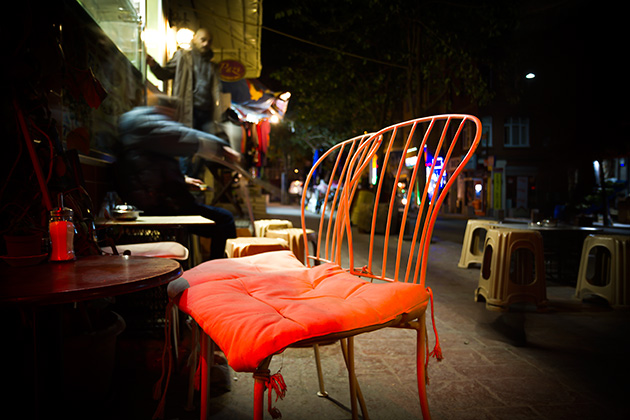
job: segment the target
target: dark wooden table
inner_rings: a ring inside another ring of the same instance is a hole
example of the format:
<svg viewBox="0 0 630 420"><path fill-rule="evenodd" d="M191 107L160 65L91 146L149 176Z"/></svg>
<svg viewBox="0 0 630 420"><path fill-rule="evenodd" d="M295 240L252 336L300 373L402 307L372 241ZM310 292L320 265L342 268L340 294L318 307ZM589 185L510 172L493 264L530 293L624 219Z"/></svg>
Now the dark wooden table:
<svg viewBox="0 0 630 420"><path fill-rule="evenodd" d="M66 390L68 362L63 349L68 332L66 328L68 315L80 312L88 305L106 298L162 286L182 275L182 269L178 261L162 258L105 255L82 257L70 262L49 262L27 267L10 267L5 263L0 263L0 309L5 327L3 350L7 367L2 375L8 388L5 396L17 410L16 415L21 418L74 418L69 414L76 410L87 418L98 418L80 408L80 397L68 395ZM92 362L78 367L90 372ZM91 384L81 383L76 386L89 388Z"/></svg>
<svg viewBox="0 0 630 420"><path fill-rule="evenodd" d="M10 267L4 263L0 269L0 305L11 304L32 304L45 305L75 302L133 292L165 284L181 276L183 270L178 262L170 259L143 257L103 255L97 256L79 257L76 261L62 262L51 262L25 267Z"/></svg>

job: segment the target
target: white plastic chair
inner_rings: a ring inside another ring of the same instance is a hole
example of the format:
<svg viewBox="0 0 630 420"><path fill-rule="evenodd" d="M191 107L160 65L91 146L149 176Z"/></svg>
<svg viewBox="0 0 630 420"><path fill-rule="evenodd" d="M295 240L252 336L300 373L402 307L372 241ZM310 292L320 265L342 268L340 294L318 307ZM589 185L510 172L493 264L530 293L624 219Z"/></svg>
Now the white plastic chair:
<svg viewBox="0 0 630 420"><path fill-rule="evenodd" d="M605 299L612 307L630 307L630 235L612 235L598 234L590 235L584 240L576 288L576 298L581 299L594 295Z"/></svg>

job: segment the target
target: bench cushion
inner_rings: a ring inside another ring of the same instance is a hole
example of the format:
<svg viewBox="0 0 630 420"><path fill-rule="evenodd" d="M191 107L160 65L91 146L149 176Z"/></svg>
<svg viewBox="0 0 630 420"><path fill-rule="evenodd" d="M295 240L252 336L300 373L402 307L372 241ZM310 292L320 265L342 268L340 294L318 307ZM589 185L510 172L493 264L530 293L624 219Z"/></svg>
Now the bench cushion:
<svg viewBox="0 0 630 420"><path fill-rule="evenodd" d="M167 258L179 260L187 260L189 255L188 249L184 246L176 242L166 241L162 242L154 242L133 244L117 245L116 249L120 255L127 251L133 256L142 256ZM113 254L113 249L110 247L102 247L101 250L107 254Z"/></svg>

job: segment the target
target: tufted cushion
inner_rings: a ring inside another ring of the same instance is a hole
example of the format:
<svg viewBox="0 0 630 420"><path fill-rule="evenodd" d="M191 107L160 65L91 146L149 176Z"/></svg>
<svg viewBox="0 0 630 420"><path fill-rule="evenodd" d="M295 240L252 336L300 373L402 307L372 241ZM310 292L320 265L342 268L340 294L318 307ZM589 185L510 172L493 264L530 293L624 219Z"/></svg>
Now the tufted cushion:
<svg viewBox="0 0 630 420"><path fill-rule="evenodd" d="M224 352L231 367L237 371L253 371L266 357L282 351L290 345L321 337L335 337L348 332L356 332L398 321L402 318L414 319L425 311L428 300L426 289L420 285L401 283L370 283L347 273L335 264L324 264L310 269L305 267L288 251L278 251L237 259L212 260L183 273L187 288L176 297L176 302L183 311L191 315Z"/></svg>

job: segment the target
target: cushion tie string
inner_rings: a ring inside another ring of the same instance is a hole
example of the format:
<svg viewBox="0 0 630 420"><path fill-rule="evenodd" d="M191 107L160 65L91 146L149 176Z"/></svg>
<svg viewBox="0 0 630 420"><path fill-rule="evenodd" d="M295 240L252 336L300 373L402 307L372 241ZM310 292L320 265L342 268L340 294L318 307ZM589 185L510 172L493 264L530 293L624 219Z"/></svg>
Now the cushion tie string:
<svg viewBox="0 0 630 420"><path fill-rule="evenodd" d="M264 375L258 375L254 374L255 378L263 380L267 389L268 397L268 411L273 419L278 419L282 418L282 414L278 408L272 406L272 391L275 391L276 395L276 402L280 399L284 398L286 394L287 388L286 384L279 370L277 373L272 375L268 375L268 373Z"/></svg>
<svg viewBox="0 0 630 420"><path fill-rule="evenodd" d="M443 356L439 341L436 325L434 317L434 310L433 295L431 287L427 287L427 291L429 295L430 300L431 312L431 319L434 333L436 342L434 348L431 352L427 352L426 362L426 366L428 366L429 359L432 355L434 357L439 361L443 360ZM427 343L428 346L428 340Z"/></svg>

